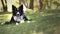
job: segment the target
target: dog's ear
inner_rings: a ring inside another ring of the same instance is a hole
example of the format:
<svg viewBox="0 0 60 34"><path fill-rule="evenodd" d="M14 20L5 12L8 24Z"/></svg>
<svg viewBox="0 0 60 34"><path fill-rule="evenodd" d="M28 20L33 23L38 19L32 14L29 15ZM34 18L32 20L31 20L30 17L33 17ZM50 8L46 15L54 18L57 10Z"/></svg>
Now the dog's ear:
<svg viewBox="0 0 60 34"><path fill-rule="evenodd" d="M12 6L12 11L13 15L16 15L17 8L13 5Z"/></svg>
<svg viewBox="0 0 60 34"><path fill-rule="evenodd" d="M19 12L21 16L24 12L23 11L23 5L20 5L19 8Z"/></svg>
<svg viewBox="0 0 60 34"><path fill-rule="evenodd" d="M18 6L20 7L18 8L23 10L23 5L20 5L22 6Z"/></svg>
<svg viewBox="0 0 60 34"><path fill-rule="evenodd" d="M15 11L18 9L13 5L12 6L12 10Z"/></svg>

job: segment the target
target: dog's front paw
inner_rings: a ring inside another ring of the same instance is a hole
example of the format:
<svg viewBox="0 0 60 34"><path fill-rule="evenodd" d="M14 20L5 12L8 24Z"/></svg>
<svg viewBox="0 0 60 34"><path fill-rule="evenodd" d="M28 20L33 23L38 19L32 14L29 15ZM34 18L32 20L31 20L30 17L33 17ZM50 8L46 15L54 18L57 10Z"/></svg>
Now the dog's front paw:
<svg viewBox="0 0 60 34"><path fill-rule="evenodd" d="M16 25L19 25L19 23L16 23Z"/></svg>
<svg viewBox="0 0 60 34"><path fill-rule="evenodd" d="M31 23L31 21L27 21L27 23Z"/></svg>
<svg viewBox="0 0 60 34"><path fill-rule="evenodd" d="M2 22L1 25L4 25L5 23L6 22Z"/></svg>

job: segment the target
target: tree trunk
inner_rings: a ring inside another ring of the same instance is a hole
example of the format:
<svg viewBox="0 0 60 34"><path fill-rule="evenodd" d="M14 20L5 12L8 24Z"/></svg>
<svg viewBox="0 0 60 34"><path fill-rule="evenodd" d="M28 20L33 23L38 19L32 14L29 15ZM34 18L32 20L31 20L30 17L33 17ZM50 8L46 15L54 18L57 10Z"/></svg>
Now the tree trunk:
<svg viewBox="0 0 60 34"><path fill-rule="evenodd" d="M28 8L28 4L27 0L24 0L26 8Z"/></svg>
<svg viewBox="0 0 60 34"><path fill-rule="evenodd" d="M30 2L29 9L33 9L34 7L34 0L30 0Z"/></svg>
<svg viewBox="0 0 60 34"><path fill-rule="evenodd" d="M3 8L4 11L5 9L5 8L3 0L1 0Z"/></svg>
<svg viewBox="0 0 60 34"><path fill-rule="evenodd" d="M37 0L38 5L39 9L40 12L43 8L43 5L42 0Z"/></svg>
<svg viewBox="0 0 60 34"><path fill-rule="evenodd" d="M20 0L18 1L24 4L27 9L28 7L28 5L27 0Z"/></svg>
<svg viewBox="0 0 60 34"><path fill-rule="evenodd" d="M1 0L3 7L4 12L7 11L7 1L5 0ZM4 2L5 2L5 3L4 4Z"/></svg>
<svg viewBox="0 0 60 34"><path fill-rule="evenodd" d="M51 8L51 0L48 0L47 4L49 9Z"/></svg>
<svg viewBox="0 0 60 34"><path fill-rule="evenodd" d="M19 3L20 1L22 5L23 3L23 11L25 12L28 7L28 5L27 0L19 0Z"/></svg>

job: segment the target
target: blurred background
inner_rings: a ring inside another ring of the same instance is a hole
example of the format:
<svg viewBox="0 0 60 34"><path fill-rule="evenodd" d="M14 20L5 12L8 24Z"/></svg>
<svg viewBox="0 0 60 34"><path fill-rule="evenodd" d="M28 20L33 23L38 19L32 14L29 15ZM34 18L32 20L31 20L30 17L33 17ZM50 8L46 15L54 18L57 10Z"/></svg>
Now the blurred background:
<svg viewBox="0 0 60 34"><path fill-rule="evenodd" d="M0 10L5 10L6 8L6 11L12 11L12 5L18 6L16 5L19 4L19 6L22 2L25 6L26 7L29 9L35 10L35 11L48 9L60 9L60 0L0 0Z"/></svg>
<svg viewBox="0 0 60 34"><path fill-rule="evenodd" d="M20 8L19 7L23 2L25 12L25 16L26 15L28 19L32 19L33 20L29 23L27 22L21 23L17 26L14 24L0 25L0 34L60 34L60 0L0 0L0 23L7 21L10 21L12 16L12 6L13 4L16 8Z"/></svg>

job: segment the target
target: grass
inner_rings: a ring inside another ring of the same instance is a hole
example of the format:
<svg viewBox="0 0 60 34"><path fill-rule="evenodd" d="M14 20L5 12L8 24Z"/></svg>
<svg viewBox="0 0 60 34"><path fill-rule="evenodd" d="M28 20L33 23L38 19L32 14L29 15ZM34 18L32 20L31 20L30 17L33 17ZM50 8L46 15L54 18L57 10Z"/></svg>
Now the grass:
<svg viewBox="0 0 60 34"><path fill-rule="evenodd" d="M14 24L3 25L3 27L1 24L0 29L0 34L59 34L60 30L60 10L45 10L43 11L39 13L40 12L32 13L33 12L29 13L28 12L26 13L27 17L32 19L32 22L30 23L24 22L26 23L20 23L18 26ZM7 12L6 13L2 12L1 14L0 12L0 23L4 21L8 21L10 20L10 17L9 20L8 19L9 16L6 15L11 15L11 13ZM7 18L6 19L6 17L7 17Z"/></svg>

